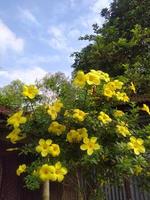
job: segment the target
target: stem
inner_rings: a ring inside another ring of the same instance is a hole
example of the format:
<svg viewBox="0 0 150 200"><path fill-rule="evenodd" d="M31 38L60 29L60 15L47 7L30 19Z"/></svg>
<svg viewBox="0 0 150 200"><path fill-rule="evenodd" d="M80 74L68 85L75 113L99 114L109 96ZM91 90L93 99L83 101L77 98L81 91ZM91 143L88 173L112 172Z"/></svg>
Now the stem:
<svg viewBox="0 0 150 200"><path fill-rule="evenodd" d="M50 191L49 187L50 185L48 180L44 182L43 187L43 200L50 200Z"/></svg>
<svg viewBox="0 0 150 200"><path fill-rule="evenodd" d="M84 200L84 196L82 192L81 184L80 177L80 173L78 169L77 168L76 175L77 179L78 191L78 200Z"/></svg>
<svg viewBox="0 0 150 200"><path fill-rule="evenodd" d="M88 88L86 88L85 92L84 103L84 107L86 104L87 96L88 92Z"/></svg>

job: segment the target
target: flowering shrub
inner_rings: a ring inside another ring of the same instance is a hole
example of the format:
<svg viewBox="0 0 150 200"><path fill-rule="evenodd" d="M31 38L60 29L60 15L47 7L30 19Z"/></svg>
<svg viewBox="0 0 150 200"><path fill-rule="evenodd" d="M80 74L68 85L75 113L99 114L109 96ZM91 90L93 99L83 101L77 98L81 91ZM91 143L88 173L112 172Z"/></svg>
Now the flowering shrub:
<svg viewBox="0 0 150 200"><path fill-rule="evenodd" d="M149 167L148 155L150 147L150 125L145 126L141 126L137 123L139 118L139 111L150 115L149 108L145 103L143 108L140 108L130 101L129 95L136 92L134 84L128 85L119 79L114 81L108 74L101 71L92 70L86 74L82 71L78 71L73 81L74 88L78 91L71 105L64 105L61 97L49 105L40 103L41 96L36 86L31 85L23 87L23 94L25 101L22 108L16 113L9 117L7 121L11 131L7 137L12 143L21 142L23 146L19 148L20 153L32 157L31 162L26 165L21 163L16 172L18 176L24 173L26 186L30 189L34 189L39 188L40 183L47 180L61 182L63 181L67 173L78 175L88 182L89 192L93 193L101 185L105 183L120 182L125 178L135 175L150 176ZM130 108L126 112L117 108L126 103ZM82 191L85 185L82 185ZM68 99L73 97L68 96Z"/></svg>

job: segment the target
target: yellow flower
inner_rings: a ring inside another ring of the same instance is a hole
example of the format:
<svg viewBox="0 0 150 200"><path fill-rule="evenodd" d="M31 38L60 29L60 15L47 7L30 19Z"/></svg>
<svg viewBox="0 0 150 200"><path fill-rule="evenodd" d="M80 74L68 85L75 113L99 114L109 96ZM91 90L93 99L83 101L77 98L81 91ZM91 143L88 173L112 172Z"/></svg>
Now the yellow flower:
<svg viewBox="0 0 150 200"><path fill-rule="evenodd" d="M22 124L26 123L27 120L25 116L24 118L23 115L22 117L23 111L20 111L16 113L11 116L7 119L7 124L9 125L13 125L15 129L16 128L19 127L20 124Z"/></svg>
<svg viewBox="0 0 150 200"><path fill-rule="evenodd" d="M96 137L92 137L90 138L84 138L83 141L84 145L83 143L80 147L80 149L84 151L87 150L87 154L90 155L92 155L94 151L95 150L99 150L100 148L100 146L97 142L96 144L97 138Z"/></svg>
<svg viewBox="0 0 150 200"><path fill-rule="evenodd" d="M124 83L118 80L115 80L113 81L115 86L115 90L118 89L122 89L123 84Z"/></svg>
<svg viewBox="0 0 150 200"><path fill-rule="evenodd" d="M118 80L113 80L115 81L111 81L104 85L109 88L113 91L117 90L118 89L122 89L123 84L124 83Z"/></svg>
<svg viewBox="0 0 150 200"><path fill-rule="evenodd" d="M144 104L143 103L143 108L142 106L141 110L147 112L150 116L150 110L148 105Z"/></svg>
<svg viewBox="0 0 150 200"><path fill-rule="evenodd" d="M123 111L119 110L115 110L114 113L114 117L117 118L122 117L125 113Z"/></svg>
<svg viewBox="0 0 150 200"><path fill-rule="evenodd" d="M19 177L21 173L25 172L27 167L26 164L21 164L23 165L19 165L18 170L17 168L16 173Z"/></svg>
<svg viewBox="0 0 150 200"><path fill-rule="evenodd" d="M126 126L122 124L118 125L116 127L117 134L118 133L124 136L125 137L132 134L130 132L127 127L128 126Z"/></svg>
<svg viewBox="0 0 150 200"><path fill-rule="evenodd" d="M86 74L86 80L89 85L99 85L100 83L100 76L95 70L91 70L90 72Z"/></svg>
<svg viewBox="0 0 150 200"><path fill-rule="evenodd" d="M135 165L134 172L137 177L139 174L141 174L141 173L143 169L140 165Z"/></svg>
<svg viewBox="0 0 150 200"><path fill-rule="evenodd" d="M132 136L131 138L130 136L130 142L128 143L128 147L131 149L133 149L135 154L138 155L141 153L145 153L145 148L143 144L145 142L140 138L136 138Z"/></svg>
<svg viewBox="0 0 150 200"><path fill-rule="evenodd" d="M25 138L27 136L22 134L20 129L18 128L16 128L6 136L6 139L10 139L11 142L15 144L16 142L21 140Z"/></svg>
<svg viewBox="0 0 150 200"><path fill-rule="evenodd" d="M48 131L55 134L59 136L60 135L66 130L66 127L64 125L60 124L56 121L53 121L50 125L48 129Z"/></svg>
<svg viewBox="0 0 150 200"><path fill-rule="evenodd" d="M98 71L100 78L100 80L104 80L105 82L109 82L110 80L109 74L99 70Z"/></svg>
<svg viewBox="0 0 150 200"><path fill-rule="evenodd" d="M61 108L63 107L63 103L59 100L55 101L53 105L54 109L56 112L60 112Z"/></svg>
<svg viewBox="0 0 150 200"><path fill-rule="evenodd" d="M63 177L67 174L67 170L64 166L63 168L60 162L58 162L54 165L50 165L46 164L42 165L38 171L39 176L42 181L51 180L49 181L54 181L63 182L61 181L65 178Z"/></svg>
<svg viewBox="0 0 150 200"><path fill-rule="evenodd" d="M113 91L113 93L116 89L116 87L114 81L111 81L104 85L104 88L108 88L108 89Z"/></svg>
<svg viewBox="0 0 150 200"><path fill-rule="evenodd" d="M60 162L57 162L54 167L55 167L55 172L54 173L56 177L56 179L58 182L62 182L64 178L64 175L66 175L68 171L67 170L64 166L63 168Z"/></svg>
<svg viewBox="0 0 150 200"><path fill-rule="evenodd" d="M43 165L42 165L38 171L39 175L39 178L43 181L52 180L50 181L55 181L56 179L55 171L55 167L51 165L45 164Z"/></svg>
<svg viewBox="0 0 150 200"><path fill-rule="evenodd" d="M23 94L26 98L27 97L31 99L34 99L35 97L39 92L39 91L36 86L32 85L24 85L23 88Z"/></svg>
<svg viewBox="0 0 150 200"><path fill-rule="evenodd" d="M81 129L77 129L77 131L79 134L81 138L82 139L86 137L88 137L87 129L85 128L79 128Z"/></svg>
<svg viewBox="0 0 150 200"><path fill-rule="evenodd" d="M121 89L123 85L123 82L122 82L118 80L113 80L115 81L111 81L104 85L103 88L103 92L104 96L106 96L110 98L116 94L116 90Z"/></svg>
<svg viewBox="0 0 150 200"><path fill-rule="evenodd" d="M78 71L74 80L73 79L73 84L78 87L82 87L81 88L85 86L86 82L86 77L83 71Z"/></svg>
<svg viewBox="0 0 150 200"><path fill-rule="evenodd" d="M67 137L67 141L71 143L78 143L84 139L86 137L88 137L87 129L86 128L83 128L75 130L70 130L70 132L68 132Z"/></svg>
<svg viewBox="0 0 150 200"><path fill-rule="evenodd" d="M64 113L65 118L66 117L70 117L71 115L70 111L68 110L67 109Z"/></svg>
<svg viewBox="0 0 150 200"><path fill-rule="evenodd" d="M114 94L115 96L115 92L112 90L110 90L112 89L106 86L104 86L103 91L104 96L111 98Z"/></svg>
<svg viewBox="0 0 150 200"><path fill-rule="evenodd" d="M112 120L109 116L102 111L99 113L98 119L104 124L110 123Z"/></svg>
<svg viewBox="0 0 150 200"><path fill-rule="evenodd" d="M55 120L57 117L57 111L56 111L54 106L49 106L47 112L51 117L52 120Z"/></svg>
<svg viewBox="0 0 150 200"><path fill-rule="evenodd" d="M79 109L75 109L74 108L73 113L74 111L73 118L81 122L84 121L84 120L86 116L88 114Z"/></svg>
<svg viewBox="0 0 150 200"><path fill-rule="evenodd" d="M50 147L52 143L52 140L48 139L47 140L41 139L39 140L39 144L40 145L36 146L36 151L39 153L41 153L42 157L46 157L51 151Z"/></svg>
<svg viewBox="0 0 150 200"><path fill-rule="evenodd" d="M50 147L50 154L54 157L58 156L60 153L60 148L58 144L52 144Z"/></svg>
<svg viewBox="0 0 150 200"><path fill-rule="evenodd" d="M116 95L115 95L118 100L125 102L129 102L129 98L125 92L117 92Z"/></svg>
<svg viewBox="0 0 150 200"><path fill-rule="evenodd" d="M74 130L70 130L67 135L67 141L70 143L79 143L82 139L82 138L79 133L78 131Z"/></svg>
<svg viewBox="0 0 150 200"><path fill-rule="evenodd" d="M130 89L134 92L132 93L136 93L136 89L134 84L133 83L132 81L130 87Z"/></svg>

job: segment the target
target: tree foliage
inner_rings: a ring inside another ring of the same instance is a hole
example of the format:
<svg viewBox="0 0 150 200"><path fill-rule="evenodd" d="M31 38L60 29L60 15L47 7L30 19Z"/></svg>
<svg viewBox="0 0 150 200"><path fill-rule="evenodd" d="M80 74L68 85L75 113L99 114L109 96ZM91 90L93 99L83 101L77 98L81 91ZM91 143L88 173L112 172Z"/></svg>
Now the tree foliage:
<svg viewBox="0 0 150 200"><path fill-rule="evenodd" d="M23 83L19 80L15 80L13 81L9 84L10 85L5 86L2 88L0 88L0 106L4 106L13 109L11 110L21 107L22 103L23 103L23 99L21 93L22 93L22 89Z"/></svg>
<svg viewBox="0 0 150 200"><path fill-rule="evenodd" d="M143 1L133 0L119 0L112 3L109 9L103 9L101 14L106 20L102 28L100 28L97 24L93 25L94 34L79 38L82 40L89 40L90 44L88 45L79 52L75 52L73 55L75 58L74 64L72 66L75 72L77 70L82 70L88 72L91 68L98 69L102 70L109 73L113 76L124 75L130 82L131 76L138 89L138 92L148 92L148 86L150 86L150 50L149 52L150 44L150 28L149 24L150 18L149 10L150 6L150 1L148 0Z"/></svg>

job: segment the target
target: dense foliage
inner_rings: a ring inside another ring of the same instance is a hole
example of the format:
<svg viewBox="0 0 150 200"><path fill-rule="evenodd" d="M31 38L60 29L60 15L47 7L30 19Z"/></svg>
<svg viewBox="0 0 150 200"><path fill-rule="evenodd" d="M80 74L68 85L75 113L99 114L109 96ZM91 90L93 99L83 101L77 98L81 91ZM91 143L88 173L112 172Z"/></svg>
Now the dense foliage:
<svg viewBox="0 0 150 200"><path fill-rule="evenodd" d="M84 48L80 52L76 52L73 54L75 57L75 61L72 67L76 70L83 70L87 72L92 68L102 70L112 75L112 76L125 75L126 78L130 80L132 79L136 85L139 93L149 92L150 80L150 50L149 52L150 44L150 23L149 25L150 17L149 11L150 7L150 1L148 0L141 1L135 0L117 0L112 3L110 9L103 9L101 14L106 20L106 21L101 29L97 24L93 25L94 33L93 35L87 35L79 39L85 40L89 40L90 44Z"/></svg>

